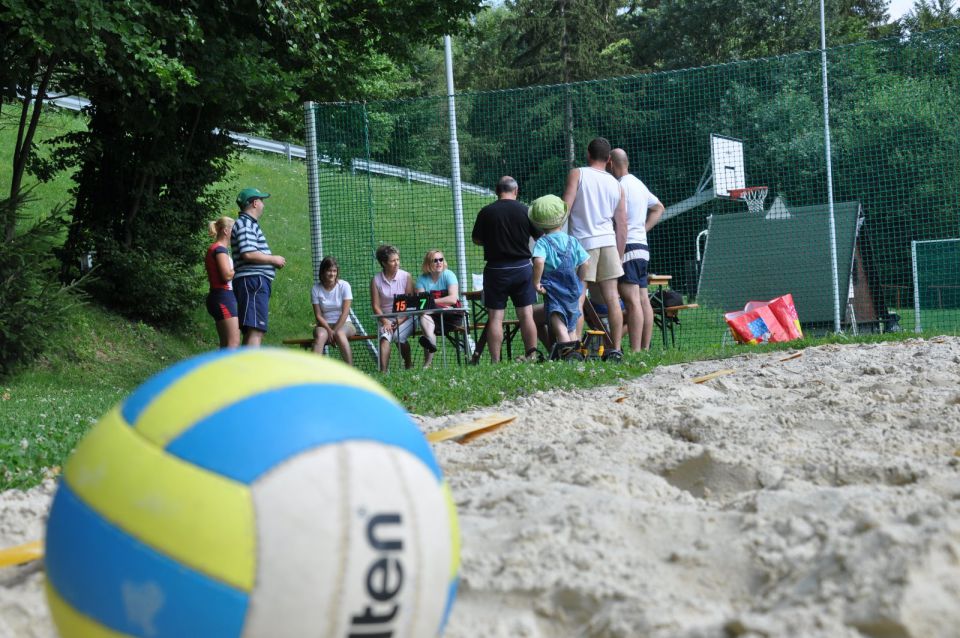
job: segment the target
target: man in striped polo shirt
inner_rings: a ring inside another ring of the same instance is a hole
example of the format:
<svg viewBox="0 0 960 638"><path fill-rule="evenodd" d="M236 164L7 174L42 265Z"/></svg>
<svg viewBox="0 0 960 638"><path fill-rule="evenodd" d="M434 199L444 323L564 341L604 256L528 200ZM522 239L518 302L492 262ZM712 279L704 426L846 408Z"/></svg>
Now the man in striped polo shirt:
<svg viewBox="0 0 960 638"><path fill-rule="evenodd" d="M233 227L231 238L231 247L235 268L233 288L237 300L243 346L260 346L268 325L268 313L271 285L277 268L285 267L285 257L272 254L258 222L264 211L264 200L271 195L254 188L246 188L239 193L236 200L241 213Z"/></svg>

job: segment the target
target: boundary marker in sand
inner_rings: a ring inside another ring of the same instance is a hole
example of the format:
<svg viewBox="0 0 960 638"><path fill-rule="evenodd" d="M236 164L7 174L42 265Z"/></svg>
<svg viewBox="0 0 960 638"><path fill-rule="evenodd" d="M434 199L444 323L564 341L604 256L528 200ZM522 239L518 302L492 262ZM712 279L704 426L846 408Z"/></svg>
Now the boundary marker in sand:
<svg viewBox="0 0 960 638"><path fill-rule="evenodd" d="M721 376L732 374L736 372L736 369L720 369L705 375L690 379L693 383L700 384ZM800 357L804 354L801 351L781 359L779 359L779 362L786 362ZM761 367L766 367L766 363L765 365Z"/></svg>
<svg viewBox="0 0 960 638"><path fill-rule="evenodd" d="M455 440L459 443L464 444L479 436L491 432L516 419L516 416L509 416L496 414L477 419L471 422L460 424L436 431L427 433L426 437L429 442L436 443L448 440Z"/></svg>
<svg viewBox="0 0 960 638"><path fill-rule="evenodd" d="M694 383L700 384L718 377L727 375L735 373L737 371L734 369L721 369L706 375L694 378L691 381Z"/></svg>

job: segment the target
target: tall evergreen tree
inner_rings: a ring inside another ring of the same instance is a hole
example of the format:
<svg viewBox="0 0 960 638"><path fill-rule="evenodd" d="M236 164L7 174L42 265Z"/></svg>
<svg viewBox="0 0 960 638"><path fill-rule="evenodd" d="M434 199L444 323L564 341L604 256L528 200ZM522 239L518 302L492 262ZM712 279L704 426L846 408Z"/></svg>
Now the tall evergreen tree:
<svg viewBox="0 0 960 638"><path fill-rule="evenodd" d="M900 19L901 26L908 32L917 32L954 26L960 23L960 8L954 9L955 2L951 0L917 0L910 11Z"/></svg>
<svg viewBox="0 0 960 638"><path fill-rule="evenodd" d="M640 69L674 69L713 64L815 49L820 47L820 21L819 2L808 0L801 2L781 2L774 0L685 0L677 2L664 2L660 0L642 0L632 6L626 16L633 45L633 64ZM891 32L886 11L888 0L827 0L825 7L828 43L833 46L882 36Z"/></svg>

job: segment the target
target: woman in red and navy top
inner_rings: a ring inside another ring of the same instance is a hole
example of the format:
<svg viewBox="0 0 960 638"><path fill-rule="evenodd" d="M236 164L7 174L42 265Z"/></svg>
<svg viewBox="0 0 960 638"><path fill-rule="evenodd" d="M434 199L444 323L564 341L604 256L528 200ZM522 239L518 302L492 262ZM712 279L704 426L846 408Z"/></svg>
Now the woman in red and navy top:
<svg viewBox="0 0 960 638"><path fill-rule="evenodd" d="M221 348L237 348L240 344L240 333L237 315L237 303L232 288L231 281L234 276L233 262L228 251L234 221L231 217L225 216L209 223L209 234L216 239L208 248L205 259L205 263L210 289L207 297L206 306L210 315L214 318Z"/></svg>

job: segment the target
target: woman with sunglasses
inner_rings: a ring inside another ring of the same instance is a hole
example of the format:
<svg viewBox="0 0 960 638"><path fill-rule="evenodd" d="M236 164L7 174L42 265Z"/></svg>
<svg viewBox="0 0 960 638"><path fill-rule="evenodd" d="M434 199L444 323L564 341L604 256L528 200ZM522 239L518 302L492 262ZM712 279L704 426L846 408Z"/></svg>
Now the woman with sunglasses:
<svg viewBox="0 0 960 638"><path fill-rule="evenodd" d="M428 250L422 264L422 273L416 282L416 293L427 292L433 296L435 305L440 308L459 307L459 287L457 278L452 271L448 270L443 252L439 250ZM433 356L437 349L435 329L440 320L440 313L429 313L421 316L420 322L423 334L418 341L425 351L424 368L431 366ZM446 330L460 325L463 317L457 313L448 313L443 316L443 325Z"/></svg>

